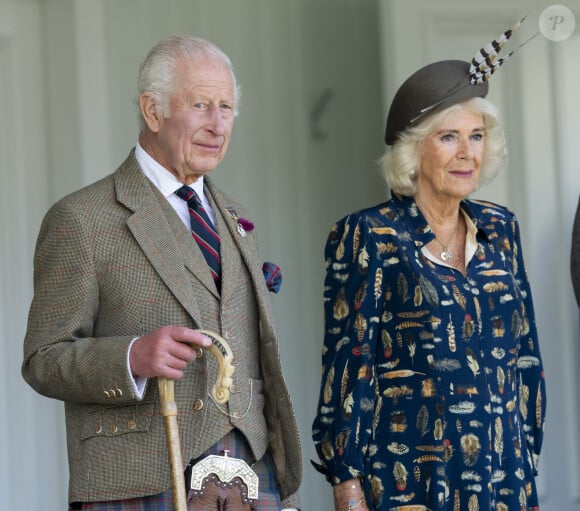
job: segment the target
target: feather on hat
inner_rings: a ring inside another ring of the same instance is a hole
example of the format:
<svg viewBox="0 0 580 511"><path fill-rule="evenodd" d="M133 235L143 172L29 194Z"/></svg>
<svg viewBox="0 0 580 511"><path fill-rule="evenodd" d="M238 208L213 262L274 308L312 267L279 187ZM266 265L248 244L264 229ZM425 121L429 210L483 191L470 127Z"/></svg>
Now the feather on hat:
<svg viewBox="0 0 580 511"><path fill-rule="evenodd" d="M490 43L479 50L470 63L459 60L444 60L427 65L412 74L399 88L392 102L387 119L385 141L387 145L392 145L402 131L413 126L430 114L452 105L477 97L486 97L489 88L487 81L492 74L512 56L515 51L528 42L531 38L502 58L497 58L500 51L525 19L525 17Z"/></svg>

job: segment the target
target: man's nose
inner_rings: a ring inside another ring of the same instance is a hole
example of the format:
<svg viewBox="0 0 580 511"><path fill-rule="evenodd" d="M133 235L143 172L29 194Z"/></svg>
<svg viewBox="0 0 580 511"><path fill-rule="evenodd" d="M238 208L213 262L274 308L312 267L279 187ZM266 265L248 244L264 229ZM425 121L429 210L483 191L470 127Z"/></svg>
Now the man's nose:
<svg viewBox="0 0 580 511"><path fill-rule="evenodd" d="M223 135L225 132L225 122L223 117L223 113L218 105L213 105L209 108L208 113L209 121L212 132L218 135Z"/></svg>

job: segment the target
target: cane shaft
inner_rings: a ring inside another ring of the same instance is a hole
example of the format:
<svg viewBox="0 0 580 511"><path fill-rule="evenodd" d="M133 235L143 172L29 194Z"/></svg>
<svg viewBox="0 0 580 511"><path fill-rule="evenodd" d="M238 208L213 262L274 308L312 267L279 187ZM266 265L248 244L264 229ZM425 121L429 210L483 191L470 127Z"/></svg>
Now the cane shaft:
<svg viewBox="0 0 580 511"><path fill-rule="evenodd" d="M164 418L165 430L168 452L174 504L174 511L186 511L186 492L184 476L184 468L182 458L179 433L177 419L177 407L174 400L174 382L165 378L158 378L158 382L161 402L161 412Z"/></svg>

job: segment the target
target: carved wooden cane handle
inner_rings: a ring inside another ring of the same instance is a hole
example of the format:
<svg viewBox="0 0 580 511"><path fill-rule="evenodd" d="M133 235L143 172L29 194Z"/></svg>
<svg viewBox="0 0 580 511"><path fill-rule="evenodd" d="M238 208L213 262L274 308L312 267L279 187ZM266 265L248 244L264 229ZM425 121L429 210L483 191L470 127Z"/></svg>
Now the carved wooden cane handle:
<svg viewBox="0 0 580 511"><path fill-rule="evenodd" d="M161 406L161 413L164 418L166 436L174 500L174 511L186 511L186 492L177 419L177 407L175 402L174 389L175 385L174 381L160 376L158 382ZM219 403L224 403L228 401L232 381L231 377L235 369L232 364L233 356L231 349L225 340L215 333L207 330L197 330L211 339L212 343L208 349L216 358L219 364L217 380L212 390L213 397Z"/></svg>
<svg viewBox="0 0 580 511"><path fill-rule="evenodd" d="M232 375L235 369L232 363L233 359L233 354L231 349L227 342L220 336L214 332L201 329L199 332L209 337L212 342L211 346L207 349L214 355L218 362L218 375L212 391L213 398L219 403L222 404L228 400L232 383Z"/></svg>

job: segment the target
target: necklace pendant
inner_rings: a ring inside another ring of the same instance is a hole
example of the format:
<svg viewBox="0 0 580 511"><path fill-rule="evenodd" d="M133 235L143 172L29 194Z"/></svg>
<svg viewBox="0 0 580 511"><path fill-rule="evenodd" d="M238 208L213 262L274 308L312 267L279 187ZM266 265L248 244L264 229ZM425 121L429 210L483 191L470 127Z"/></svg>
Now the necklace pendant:
<svg viewBox="0 0 580 511"><path fill-rule="evenodd" d="M447 262L451 262L453 259L453 253L447 248L443 248L445 249L441 251L440 256L443 261Z"/></svg>

